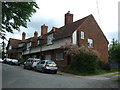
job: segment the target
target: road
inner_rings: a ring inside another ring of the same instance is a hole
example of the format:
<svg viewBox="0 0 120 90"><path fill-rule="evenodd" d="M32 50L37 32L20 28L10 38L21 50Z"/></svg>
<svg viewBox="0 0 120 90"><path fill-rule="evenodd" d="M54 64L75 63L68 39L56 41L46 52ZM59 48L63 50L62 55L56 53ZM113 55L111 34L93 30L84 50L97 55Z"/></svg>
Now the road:
<svg viewBox="0 0 120 90"><path fill-rule="evenodd" d="M15 66L4 64L2 64L2 88L116 88L118 87L118 83L115 81L110 80L110 79L105 78L101 79L103 78L97 78L83 77L68 75L52 74L36 72L31 70L26 70L22 68L24 67L19 66Z"/></svg>

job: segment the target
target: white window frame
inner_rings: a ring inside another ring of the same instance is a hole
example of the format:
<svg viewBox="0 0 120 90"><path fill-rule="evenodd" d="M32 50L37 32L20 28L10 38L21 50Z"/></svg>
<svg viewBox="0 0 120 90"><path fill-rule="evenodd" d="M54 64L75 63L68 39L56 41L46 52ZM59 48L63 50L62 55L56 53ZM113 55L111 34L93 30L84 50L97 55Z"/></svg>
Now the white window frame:
<svg viewBox="0 0 120 90"><path fill-rule="evenodd" d="M23 43L19 43L18 46L18 47L22 47L23 45Z"/></svg>
<svg viewBox="0 0 120 90"><path fill-rule="evenodd" d="M88 39L88 48L93 48L93 39Z"/></svg>
<svg viewBox="0 0 120 90"><path fill-rule="evenodd" d="M56 61L59 61L64 60L64 56L63 53L56 53Z"/></svg>
<svg viewBox="0 0 120 90"><path fill-rule="evenodd" d="M29 50L30 45L31 47L31 42L28 42L27 45L27 50Z"/></svg>
<svg viewBox="0 0 120 90"><path fill-rule="evenodd" d="M11 44L9 47L9 50L13 49L12 48Z"/></svg>
<svg viewBox="0 0 120 90"><path fill-rule="evenodd" d="M51 34L47 36L47 45L53 44L52 39L53 41L53 34Z"/></svg>
<svg viewBox="0 0 120 90"><path fill-rule="evenodd" d="M37 45L41 44L40 43L40 40L37 40Z"/></svg>
<svg viewBox="0 0 120 90"><path fill-rule="evenodd" d="M85 34L82 30L80 33L81 40L82 39L86 38L85 37Z"/></svg>
<svg viewBox="0 0 120 90"><path fill-rule="evenodd" d="M77 31L75 31L72 36L72 42L73 44L77 44Z"/></svg>

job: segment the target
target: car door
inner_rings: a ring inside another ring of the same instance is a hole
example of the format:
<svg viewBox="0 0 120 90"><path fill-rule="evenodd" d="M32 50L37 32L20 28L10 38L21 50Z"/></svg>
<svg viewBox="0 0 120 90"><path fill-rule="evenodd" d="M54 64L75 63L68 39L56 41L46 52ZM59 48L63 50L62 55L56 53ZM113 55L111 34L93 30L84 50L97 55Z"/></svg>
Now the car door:
<svg viewBox="0 0 120 90"><path fill-rule="evenodd" d="M41 72L42 68L43 66L44 68L45 61L41 61L39 65L39 69Z"/></svg>
<svg viewBox="0 0 120 90"><path fill-rule="evenodd" d="M40 70L40 66L41 60L38 64L37 62L36 69L37 70L41 71Z"/></svg>

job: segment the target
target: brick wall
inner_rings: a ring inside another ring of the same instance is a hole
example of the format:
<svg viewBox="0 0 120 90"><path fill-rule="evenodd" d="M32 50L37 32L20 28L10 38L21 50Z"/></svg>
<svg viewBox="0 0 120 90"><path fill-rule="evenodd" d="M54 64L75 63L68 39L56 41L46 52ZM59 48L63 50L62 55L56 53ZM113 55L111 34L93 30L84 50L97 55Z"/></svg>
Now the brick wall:
<svg viewBox="0 0 120 90"><path fill-rule="evenodd" d="M106 62L108 62L108 42L103 33L94 19L93 16L91 16L82 24L84 25L82 25L77 29L79 33L80 32L83 31L85 34L85 38L83 39L79 39L79 37L80 37L78 33L77 32L78 37L77 35L78 44L81 45L86 45L87 47L87 41L88 43L87 39L92 39L93 41L93 45L94 49L98 51L100 54L101 59L105 61Z"/></svg>

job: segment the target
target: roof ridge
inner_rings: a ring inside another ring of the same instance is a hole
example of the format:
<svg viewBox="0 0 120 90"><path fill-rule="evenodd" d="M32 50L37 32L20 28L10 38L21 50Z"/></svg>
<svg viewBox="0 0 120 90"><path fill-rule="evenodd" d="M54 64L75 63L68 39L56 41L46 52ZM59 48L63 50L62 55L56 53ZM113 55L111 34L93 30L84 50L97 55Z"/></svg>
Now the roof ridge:
<svg viewBox="0 0 120 90"><path fill-rule="evenodd" d="M10 38L10 39L15 40L17 40L22 41L20 39Z"/></svg>
<svg viewBox="0 0 120 90"><path fill-rule="evenodd" d="M82 23L77 29L81 27L82 24L84 23L90 16L94 16L91 14L83 18L82 19L85 19ZM80 19L81 20L81 19Z"/></svg>

